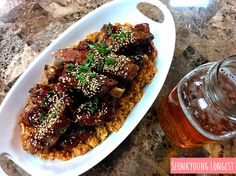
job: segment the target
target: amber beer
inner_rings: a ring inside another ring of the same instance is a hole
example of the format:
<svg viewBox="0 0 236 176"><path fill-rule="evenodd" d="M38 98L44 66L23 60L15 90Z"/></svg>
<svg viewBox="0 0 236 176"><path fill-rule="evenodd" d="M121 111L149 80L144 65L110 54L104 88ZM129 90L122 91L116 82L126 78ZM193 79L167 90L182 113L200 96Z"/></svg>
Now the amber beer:
<svg viewBox="0 0 236 176"><path fill-rule="evenodd" d="M178 101L177 88L175 87L169 95L169 96L161 101L161 106L158 111L159 111L159 122L168 139L178 146L182 147L183 148L190 148L202 145L209 143L213 141L207 138L201 134L194 128L185 115Z"/></svg>
<svg viewBox="0 0 236 176"><path fill-rule="evenodd" d="M171 92L168 97L161 101L158 112L158 116L160 124L167 137L175 144L184 148L189 148L227 139L232 138L236 135L236 56L232 56L216 63L211 63L200 66L186 75Z"/></svg>

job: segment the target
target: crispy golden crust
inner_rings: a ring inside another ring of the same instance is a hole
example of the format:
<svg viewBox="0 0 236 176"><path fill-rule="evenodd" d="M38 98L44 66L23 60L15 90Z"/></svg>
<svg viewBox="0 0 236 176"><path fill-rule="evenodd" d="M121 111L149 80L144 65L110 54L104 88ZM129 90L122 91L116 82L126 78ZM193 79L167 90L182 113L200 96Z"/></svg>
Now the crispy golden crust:
<svg viewBox="0 0 236 176"><path fill-rule="evenodd" d="M144 66L140 71L138 75L133 82L131 86L119 100L120 104L116 112L115 118L111 121L103 125L96 127L96 133L91 137L84 143L79 144L70 151L52 149L46 153L34 153L44 159L54 160L55 159L64 160L68 160L72 158L83 154L87 152L91 149L95 147L101 142L106 139L111 132L117 132L121 127L124 121L135 105L142 97L143 93L143 89L145 85L151 82L153 78L157 71L155 65L155 59L157 55L157 51L153 51L152 55L147 56L147 61ZM34 129L31 127L27 127L22 123L20 123L22 129L21 136L23 147L27 152L28 138ZM88 35L86 39L92 40L99 35L96 31L95 33ZM129 27L132 25L126 24L123 26ZM118 23L115 25L119 26L122 25Z"/></svg>

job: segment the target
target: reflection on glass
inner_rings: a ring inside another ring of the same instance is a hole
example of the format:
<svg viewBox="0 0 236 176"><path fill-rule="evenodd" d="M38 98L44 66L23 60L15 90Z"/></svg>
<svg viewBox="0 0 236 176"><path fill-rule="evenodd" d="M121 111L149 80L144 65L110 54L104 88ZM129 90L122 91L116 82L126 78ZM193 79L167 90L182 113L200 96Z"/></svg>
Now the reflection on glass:
<svg viewBox="0 0 236 176"><path fill-rule="evenodd" d="M176 7L202 7L207 8L207 7L209 4L210 0L171 0L170 3L171 6Z"/></svg>
<svg viewBox="0 0 236 176"><path fill-rule="evenodd" d="M4 7L4 6L7 1L8 0L0 0L0 9Z"/></svg>

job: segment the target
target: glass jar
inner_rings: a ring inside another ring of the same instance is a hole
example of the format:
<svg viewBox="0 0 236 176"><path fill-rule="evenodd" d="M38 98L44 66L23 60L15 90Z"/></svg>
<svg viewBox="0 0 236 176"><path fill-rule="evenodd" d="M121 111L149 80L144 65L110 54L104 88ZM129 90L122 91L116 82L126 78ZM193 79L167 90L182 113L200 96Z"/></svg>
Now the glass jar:
<svg viewBox="0 0 236 176"><path fill-rule="evenodd" d="M231 56L221 61L205 64L197 68L186 75L171 92L167 98L162 100L159 108L159 112L158 116L160 124L168 139L180 147L187 148L195 147L213 142L232 138L236 136L236 54L235 56Z"/></svg>

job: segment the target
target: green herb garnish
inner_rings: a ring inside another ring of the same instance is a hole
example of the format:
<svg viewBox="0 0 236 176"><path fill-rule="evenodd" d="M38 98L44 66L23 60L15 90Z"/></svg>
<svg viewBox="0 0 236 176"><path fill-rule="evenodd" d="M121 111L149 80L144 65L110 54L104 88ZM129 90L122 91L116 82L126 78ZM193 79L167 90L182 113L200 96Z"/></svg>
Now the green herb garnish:
<svg viewBox="0 0 236 176"><path fill-rule="evenodd" d="M62 127L58 129L63 133L65 133L68 127L66 126L67 127Z"/></svg>
<svg viewBox="0 0 236 176"><path fill-rule="evenodd" d="M56 114L57 113L53 112L51 114L50 113L48 117L51 118L56 118Z"/></svg>
<svg viewBox="0 0 236 176"><path fill-rule="evenodd" d="M75 67L75 64L74 63L70 63L66 66L71 67Z"/></svg>
<svg viewBox="0 0 236 176"><path fill-rule="evenodd" d="M118 37L120 38L118 39L126 39L127 38L124 32L122 31Z"/></svg>
<svg viewBox="0 0 236 176"><path fill-rule="evenodd" d="M114 39L114 38L119 36L119 34L113 33L109 36L113 39Z"/></svg>
<svg viewBox="0 0 236 176"><path fill-rule="evenodd" d="M93 44L88 44L89 48L91 49L95 48L100 54L104 55L108 53L109 52L108 47L108 45L104 43L97 43Z"/></svg>
<svg viewBox="0 0 236 176"><path fill-rule="evenodd" d="M92 101L91 109L90 110L92 116L98 109L98 105L99 101L97 97Z"/></svg>
<svg viewBox="0 0 236 176"><path fill-rule="evenodd" d="M87 75L92 78L95 78L96 77L96 73L88 73Z"/></svg>
<svg viewBox="0 0 236 176"><path fill-rule="evenodd" d="M74 68L69 67L65 70L68 72L74 72Z"/></svg>
<svg viewBox="0 0 236 176"><path fill-rule="evenodd" d="M134 55L139 56L143 55L143 52L140 50L138 49L134 51Z"/></svg>
<svg viewBox="0 0 236 176"><path fill-rule="evenodd" d="M38 117L40 122L43 122L46 118L47 117L43 114L42 114Z"/></svg>
<svg viewBox="0 0 236 176"><path fill-rule="evenodd" d="M128 38L129 36L130 38L131 33L130 32L124 33L126 32L122 31L118 34L117 33L113 33L109 36L113 39L117 37L120 39L124 39L124 40Z"/></svg>
<svg viewBox="0 0 236 176"><path fill-rule="evenodd" d="M45 106L46 102L48 102L49 98L47 96L41 101L41 105L44 106Z"/></svg>
<svg viewBox="0 0 236 176"><path fill-rule="evenodd" d="M107 44L103 43L99 44L97 42L94 46L97 51L101 54L104 55L108 53L109 53L108 46Z"/></svg>
<svg viewBox="0 0 236 176"><path fill-rule="evenodd" d="M79 72L81 72L85 73L89 71L90 69L88 66L84 65L79 68Z"/></svg>
<svg viewBox="0 0 236 176"><path fill-rule="evenodd" d="M104 66L104 64L103 60L100 60L98 66L97 67L97 71L100 72L101 72Z"/></svg>
<svg viewBox="0 0 236 176"><path fill-rule="evenodd" d="M108 24L106 27L107 32L109 35L112 34L112 30L110 25Z"/></svg>
<svg viewBox="0 0 236 176"><path fill-rule="evenodd" d="M129 30L126 34L126 37L131 38L131 32Z"/></svg>
<svg viewBox="0 0 236 176"><path fill-rule="evenodd" d="M108 65L112 65L116 63L116 60L112 58L110 58L104 61L106 62L103 64Z"/></svg>
<svg viewBox="0 0 236 176"><path fill-rule="evenodd" d="M91 44L88 43L89 48L92 49L95 47L93 46L95 45Z"/></svg>
<svg viewBox="0 0 236 176"><path fill-rule="evenodd" d="M69 63L67 66L67 67L66 71L69 72L74 72L75 66L77 66L73 63Z"/></svg>
<svg viewBox="0 0 236 176"><path fill-rule="evenodd" d="M79 75L81 74L76 74L76 76L82 84L87 84L89 82L84 78L86 77Z"/></svg>
<svg viewBox="0 0 236 176"><path fill-rule="evenodd" d="M92 53L89 55L86 54L86 60L85 65L87 65L87 66L91 64L92 63L94 63L94 53Z"/></svg>

